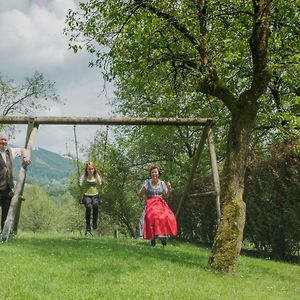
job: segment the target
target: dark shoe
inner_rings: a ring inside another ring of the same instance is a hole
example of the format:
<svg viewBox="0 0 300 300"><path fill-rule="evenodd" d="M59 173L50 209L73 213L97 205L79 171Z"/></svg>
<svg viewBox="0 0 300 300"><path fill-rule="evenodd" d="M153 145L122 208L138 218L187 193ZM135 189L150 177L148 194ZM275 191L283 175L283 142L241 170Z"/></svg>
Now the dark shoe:
<svg viewBox="0 0 300 300"><path fill-rule="evenodd" d="M90 224L86 224L86 231L90 232L91 230L91 225Z"/></svg>
<svg viewBox="0 0 300 300"><path fill-rule="evenodd" d="M165 246L167 245L167 239L166 238L162 238L161 241L162 245Z"/></svg>
<svg viewBox="0 0 300 300"><path fill-rule="evenodd" d="M97 228L97 223L93 224L93 229L96 230Z"/></svg>
<svg viewBox="0 0 300 300"><path fill-rule="evenodd" d="M156 244L156 243L155 239L152 239L151 241L151 245L153 248Z"/></svg>

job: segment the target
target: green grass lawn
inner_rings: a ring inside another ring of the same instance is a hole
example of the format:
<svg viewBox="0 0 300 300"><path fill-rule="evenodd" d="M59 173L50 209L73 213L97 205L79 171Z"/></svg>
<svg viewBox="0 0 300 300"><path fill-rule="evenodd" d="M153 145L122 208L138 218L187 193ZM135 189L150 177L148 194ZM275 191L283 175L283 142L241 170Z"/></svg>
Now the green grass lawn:
<svg viewBox="0 0 300 300"><path fill-rule="evenodd" d="M209 250L191 244L172 241L164 248L159 244L155 247L150 247L148 241L133 239L71 235L58 235L19 233L17 237L5 243L0 244L0 299L27 299L31 300L38 299L175 299L300 299L300 266L241 256L237 273L233 278L207 268Z"/></svg>

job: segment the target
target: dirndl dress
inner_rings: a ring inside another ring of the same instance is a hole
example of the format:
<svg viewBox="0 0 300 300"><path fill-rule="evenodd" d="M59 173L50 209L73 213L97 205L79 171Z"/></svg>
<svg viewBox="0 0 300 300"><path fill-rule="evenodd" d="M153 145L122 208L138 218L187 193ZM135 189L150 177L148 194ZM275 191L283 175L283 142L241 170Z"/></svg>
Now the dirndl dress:
<svg viewBox="0 0 300 300"><path fill-rule="evenodd" d="M152 240L156 237L165 237L173 235L177 235L177 225L176 218L174 214L170 208L167 203L163 198L162 195L167 189L166 185L164 181L159 181L159 184L157 186L153 186L150 180L146 180L143 186L147 187L146 188L146 195L147 197L146 204L140 219L140 236L146 239Z"/></svg>

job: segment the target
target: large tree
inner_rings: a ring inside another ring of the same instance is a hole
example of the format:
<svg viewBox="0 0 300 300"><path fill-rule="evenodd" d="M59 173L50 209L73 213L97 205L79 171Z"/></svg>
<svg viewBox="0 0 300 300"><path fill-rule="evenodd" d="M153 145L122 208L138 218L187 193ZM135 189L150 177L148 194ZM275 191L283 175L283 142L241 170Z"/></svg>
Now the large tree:
<svg viewBox="0 0 300 300"><path fill-rule="evenodd" d="M268 67L268 57L269 41L275 44L280 40L282 29L295 28L294 23L297 16L297 3L290 4L286 1L258 0L228 0L224 1L208 0L131 0L127 1L115 0L91 0L80 4L81 12L70 11L67 18L68 27L65 32L70 35L70 44L74 51L86 46L88 51L96 55L96 60L90 63L103 68L107 77L117 82L117 94L123 101L123 111L130 112L130 108L136 108L135 112L156 115L152 108L158 105L165 105L165 116L181 116L188 108L200 106L207 100L221 103L224 108L223 113L230 117L227 139L226 157L223 170L222 197L222 216L215 239L209 264L217 270L222 270L230 274L236 272L238 257L241 249L245 219L245 204L243 200L245 167L253 127L259 110L271 105L264 96L271 78L271 73ZM276 27L272 17L280 19L282 27ZM291 55L290 59L293 64L297 56ZM273 63L271 68L276 69L277 65ZM190 115L196 114L190 109ZM172 101L176 101L176 105L172 105ZM291 37L291 43L296 39Z"/></svg>

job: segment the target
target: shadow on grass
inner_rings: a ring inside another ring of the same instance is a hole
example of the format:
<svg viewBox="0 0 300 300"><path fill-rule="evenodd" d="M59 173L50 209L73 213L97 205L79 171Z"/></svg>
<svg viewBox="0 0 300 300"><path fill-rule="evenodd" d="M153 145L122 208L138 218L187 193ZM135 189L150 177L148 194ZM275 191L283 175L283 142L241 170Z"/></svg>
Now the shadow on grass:
<svg viewBox="0 0 300 300"><path fill-rule="evenodd" d="M287 259L281 259L274 257L269 253L263 252L264 251L259 251L255 249L247 249L243 248L241 251L241 254L245 256L263 259L270 260L283 263L295 264L300 265L300 256L295 256L297 255L291 256Z"/></svg>
<svg viewBox="0 0 300 300"><path fill-rule="evenodd" d="M74 237L70 236L56 237L38 236L18 237L10 241L7 245L17 244L22 247L23 251L30 253L35 253L35 255L47 257L54 257L58 260L65 262L74 261L74 258L80 260L92 255L101 259L116 257L123 260L143 260L147 259L159 261L165 261L187 267L195 267L204 269L208 269L207 265L208 259L208 252L204 249L194 247L194 246L175 241L168 242L168 246L164 247L158 242L156 247L151 247L149 241L122 238L118 239L107 237L88 236L82 237Z"/></svg>

